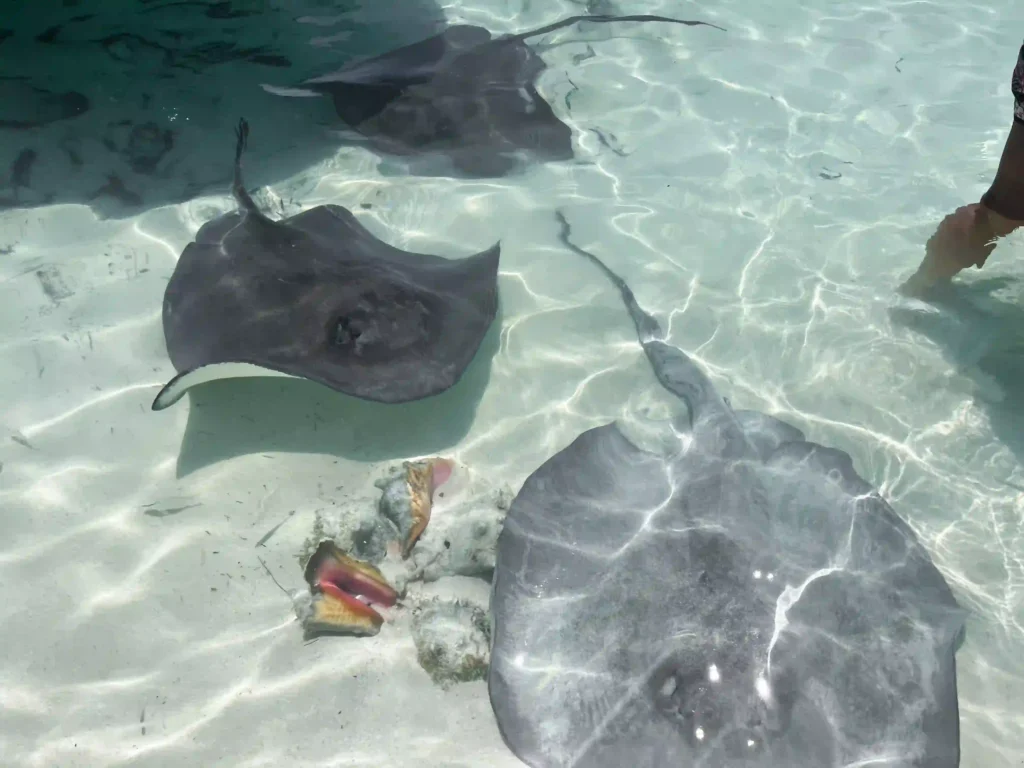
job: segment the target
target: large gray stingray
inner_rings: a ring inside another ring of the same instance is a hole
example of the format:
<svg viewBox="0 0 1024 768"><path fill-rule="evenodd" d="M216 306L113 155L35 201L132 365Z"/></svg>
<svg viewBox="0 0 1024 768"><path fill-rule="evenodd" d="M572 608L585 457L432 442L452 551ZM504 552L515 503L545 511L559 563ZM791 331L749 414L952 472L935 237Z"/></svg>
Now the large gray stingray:
<svg viewBox="0 0 1024 768"><path fill-rule="evenodd" d="M492 604L494 631L488 690L501 733L512 750L530 766L596 768L728 767L817 768L876 765L948 768L960 762L955 652L964 635L965 614L912 530L855 470L847 453L807 441L795 427L759 412L733 410L691 358L661 341L659 323L639 307L627 285L594 256L571 245L563 217L563 241L598 265L619 288L658 380L687 404L691 420L676 452L664 456L638 449L612 424L585 432L529 476L512 505L499 540Z"/></svg>
<svg viewBox="0 0 1024 768"><path fill-rule="evenodd" d="M538 93L535 83L547 65L526 43L526 39L581 22L667 22L691 26L711 24L652 15L576 15L531 31L492 38L490 31L474 25L455 25L432 37L367 60L351 64L334 73L306 80L298 89L263 85L268 92L286 96L331 96L338 116L379 154L405 156L437 153L448 158L457 169L473 177L504 175L530 154L542 160L567 160L573 157L571 132Z"/></svg>
<svg viewBox="0 0 1024 768"><path fill-rule="evenodd" d="M496 313L500 244L459 261L403 251L385 244L365 229L347 209L337 205L321 205L277 222L261 213L242 184L240 165L249 127L242 119L237 135L233 192L240 209L206 222L183 252L166 289L163 306L163 325L169 357L178 373L158 394L152 406L157 411L177 402L192 385L228 377L281 375L305 378L361 399L389 403L412 401L436 394L456 384L476 353Z"/></svg>

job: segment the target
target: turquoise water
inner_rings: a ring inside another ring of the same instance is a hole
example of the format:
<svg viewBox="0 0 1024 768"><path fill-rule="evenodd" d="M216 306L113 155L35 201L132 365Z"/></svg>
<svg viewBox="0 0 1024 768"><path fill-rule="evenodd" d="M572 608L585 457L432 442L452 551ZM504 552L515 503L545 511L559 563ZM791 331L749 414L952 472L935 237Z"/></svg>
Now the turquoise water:
<svg viewBox="0 0 1024 768"><path fill-rule="evenodd" d="M0 463L0 648L0 753L6 766L516 765L500 742L481 681L442 691L423 684L410 639L396 631L353 645L298 642L290 607L255 559L253 543L284 518L289 520L259 554L288 589L302 583L296 557L317 510L369 496L381 463L428 453L451 455L490 483L517 488L533 469L587 427L664 411L667 401L645 363L617 297L602 277L559 244L553 209L563 208L577 243L606 259L735 404L780 415L818 442L850 452L857 468L918 531L971 617L958 662L963 767L1017 765L1024 750L1024 405L1020 396L1024 326L1020 235L1002 241L983 270L963 273L958 305L940 310L897 300L893 289L915 268L936 222L957 206L977 199L991 180L1011 119L1010 75L1024 32L1024 7L1011 2L955 3L641 2L618 3L622 13L661 13L715 22L728 30L655 26L564 30L538 45L549 66L538 87L572 130L580 164L551 163L507 179L480 181L389 175L365 149L334 147L271 157L274 137L304 142L295 125L329 110L304 102L288 112L262 94L236 91L225 73L220 96L160 105L161 120L195 125L183 157L224 177L224 188L188 198L178 177L148 182L183 193L132 215L98 215L79 199L0 211ZM172 409L152 414L148 404L171 374L160 323L162 293L178 255L204 221L233 205L227 194L231 126L243 110L253 127L250 185L261 184L260 203L285 214L330 201L349 207L376 234L397 247L461 257L502 240L502 324L492 365L434 402L387 409L363 405L300 382L242 381L210 385ZM502 32L531 28L581 10L575 3L489 2L444 5L443 16ZM49 131L47 142L74 135L73 119Z"/></svg>

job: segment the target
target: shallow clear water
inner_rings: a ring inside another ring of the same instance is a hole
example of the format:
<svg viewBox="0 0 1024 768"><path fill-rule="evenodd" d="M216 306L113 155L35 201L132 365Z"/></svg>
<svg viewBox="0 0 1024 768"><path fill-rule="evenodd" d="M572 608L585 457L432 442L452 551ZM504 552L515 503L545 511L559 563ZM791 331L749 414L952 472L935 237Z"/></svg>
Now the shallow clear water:
<svg viewBox="0 0 1024 768"><path fill-rule="evenodd" d="M1010 0L880 3L635 2L618 3L623 13L661 13L712 21L728 29L638 26L564 31L542 42L549 68L539 88L574 131L579 164L549 163L508 179L479 181L382 174L369 151L338 147L294 169L259 153L260 135L287 134L299 118L252 98L252 184L265 184L260 200L288 213L329 201L349 207L379 236L398 247L459 257L502 241L502 329L490 371L476 371L436 402L384 409L341 398L316 386L274 379L209 385L167 412L149 412L151 399L172 374L159 321L163 290L180 252L203 222L232 205L226 191L233 111L182 101L173 110L203 124L195 162L224 168L224 193L159 205L137 216L100 218L78 202L0 212L0 582L4 587L0 613L0 750L5 765L515 766L497 735L482 681L441 690L404 685L422 674L409 638L388 631L345 656L334 643L298 643L289 602L262 570L253 544L285 517L288 521L258 554L288 589L302 583L296 557L317 509L371 493L379 463L439 451L512 488L583 429L665 405L616 296L602 277L559 243L554 208L564 209L576 242L604 257L736 405L770 411L853 456L857 468L919 532L971 617L957 661L964 767L1016 765L1024 751L1024 406L1024 296L1019 235L1002 242L981 272L964 273L960 314L896 300L893 289L916 267L934 224L958 205L977 199L991 179L1011 120L1010 74L1024 33L1024 7ZM491 1L447 5L445 16L503 32L535 27L581 9L572 3Z"/></svg>

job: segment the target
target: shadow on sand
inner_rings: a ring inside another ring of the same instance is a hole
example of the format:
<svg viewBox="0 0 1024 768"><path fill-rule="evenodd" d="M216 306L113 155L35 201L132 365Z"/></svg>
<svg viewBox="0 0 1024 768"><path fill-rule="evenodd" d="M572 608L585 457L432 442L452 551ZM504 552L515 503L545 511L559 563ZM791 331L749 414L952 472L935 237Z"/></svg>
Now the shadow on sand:
<svg viewBox="0 0 1024 768"><path fill-rule="evenodd" d="M889 309L893 322L920 333L935 342L949 361L963 372L973 376L979 385L974 401L987 412L995 436L1012 451L1019 461L1024 462L1024 309L1021 305L1021 283L1013 278L994 277L977 281L953 283L939 288L924 302L914 302L915 306L902 306Z"/></svg>
<svg viewBox="0 0 1024 768"><path fill-rule="evenodd" d="M490 377L492 361L499 348L502 320L500 301L498 312L477 353L459 381L446 392L422 400L395 405L370 402L351 397L306 380L283 378L246 378L215 381L188 390L189 413L177 464L178 478L218 462L243 455L274 452L324 454L365 462L381 461L439 452L457 443L469 431Z"/></svg>
<svg viewBox="0 0 1024 768"><path fill-rule="evenodd" d="M336 154L341 145L328 129L337 122L329 100L317 99L315 104L288 102L263 91L262 83L287 83L340 68L347 62L422 40L444 26L445 16L435 0L296 0L280 3L203 0L155 3L144 0L112 0L84 4L65 2L22 3L12 14L0 14L0 184L0 210L63 204L87 204L99 218L121 218L207 194L226 194L231 182L231 129L241 115L251 120L258 138L249 155L249 183L259 187L283 181Z"/></svg>

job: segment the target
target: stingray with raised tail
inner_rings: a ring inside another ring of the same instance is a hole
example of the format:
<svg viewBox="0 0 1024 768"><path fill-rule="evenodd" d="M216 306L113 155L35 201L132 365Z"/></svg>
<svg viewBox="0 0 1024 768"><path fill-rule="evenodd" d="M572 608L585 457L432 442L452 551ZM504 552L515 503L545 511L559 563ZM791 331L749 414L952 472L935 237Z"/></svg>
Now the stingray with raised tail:
<svg viewBox="0 0 1024 768"><path fill-rule="evenodd" d="M158 393L152 407L158 411L176 402L192 387L211 380L243 376L287 376L304 378L357 398L385 403L413 401L435 395L455 385L472 361L495 317L498 304L497 278L500 245L458 260L404 251L386 244L362 226L351 212L339 205L320 205L279 221L260 212L241 181L241 159L248 140L248 123L241 119L237 132L233 192L239 208L204 224L181 255L164 293L163 326L168 353L177 373Z"/></svg>
<svg viewBox="0 0 1024 768"><path fill-rule="evenodd" d="M512 751L532 768L711 768L831 768L872 765L956 768L960 754L955 652L964 637L965 613L914 532L856 471L849 454L810 441L794 426L761 412L734 410L692 358L662 340L660 324L640 307L626 283L595 256L571 243L566 219L559 213L563 243L595 264L618 288L659 383L686 403L689 416L674 447L660 454L639 449L613 424L589 430L538 468L525 482L509 511L498 545L492 599L493 643L488 690L500 732Z"/></svg>

